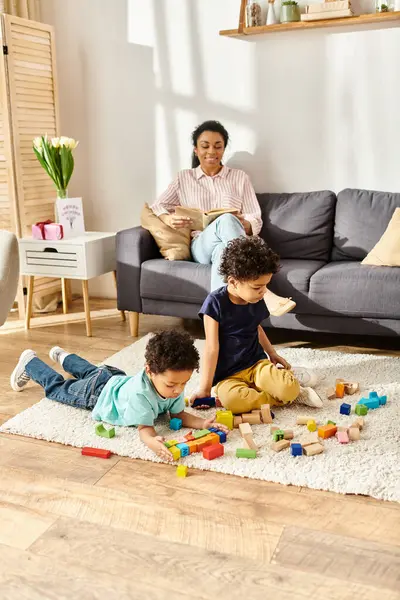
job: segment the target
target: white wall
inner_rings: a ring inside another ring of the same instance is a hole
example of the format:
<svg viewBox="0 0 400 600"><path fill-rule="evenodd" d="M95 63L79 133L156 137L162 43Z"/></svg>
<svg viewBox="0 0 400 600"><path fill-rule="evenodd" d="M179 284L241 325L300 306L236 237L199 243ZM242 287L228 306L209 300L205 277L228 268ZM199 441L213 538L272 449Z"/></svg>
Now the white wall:
<svg viewBox="0 0 400 600"><path fill-rule="evenodd" d="M400 54L400 28L361 31L332 29L284 33L244 41L220 37L217 31L237 26L238 0L42 0L42 19L55 25L63 134L77 137L81 143L76 156L77 166L70 192L83 196L87 229L117 230L137 224L143 202L152 200L167 185L178 169L188 167L190 158L190 134L195 125L207 118L218 118L229 130L232 140L228 153L229 164L245 168L251 176L257 191L301 191L330 188L336 191L348 186L400 191L399 152L400 128L398 58ZM92 286L91 292L113 296L111 277Z"/></svg>

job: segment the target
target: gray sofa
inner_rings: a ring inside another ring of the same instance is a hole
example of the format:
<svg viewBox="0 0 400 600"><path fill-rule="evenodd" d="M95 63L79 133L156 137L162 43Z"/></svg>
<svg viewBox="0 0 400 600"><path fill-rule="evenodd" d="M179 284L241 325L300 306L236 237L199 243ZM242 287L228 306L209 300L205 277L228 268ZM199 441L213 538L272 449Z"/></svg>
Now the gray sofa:
<svg viewBox="0 0 400 600"><path fill-rule="evenodd" d="M272 278L271 289L277 294L293 297L297 304L293 312L278 318L272 316L263 324L267 327L276 327L303 330L352 334L394 336L400 334L400 268L364 266L361 262L383 234L396 207L400 207L400 194L353 189L345 189L337 195L330 191L288 194L258 194L264 226L260 234L281 257L281 270ZM131 311L131 335L137 335L138 313L196 318L199 309L210 288L210 266L187 261L167 261L162 258L151 235L139 226L119 232L117 236L117 272L118 310Z"/></svg>

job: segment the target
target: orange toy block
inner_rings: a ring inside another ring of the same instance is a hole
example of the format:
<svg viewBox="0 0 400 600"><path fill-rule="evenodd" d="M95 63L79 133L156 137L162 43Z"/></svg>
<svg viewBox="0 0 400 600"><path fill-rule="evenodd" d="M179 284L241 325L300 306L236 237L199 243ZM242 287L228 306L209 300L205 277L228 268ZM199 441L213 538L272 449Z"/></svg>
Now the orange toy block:
<svg viewBox="0 0 400 600"><path fill-rule="evenodd" d="M234 416L233 424L234 428L238 428L241 423L243 423L242 416L238 415L236 416Z"/></svg>
<svg viewBox="0 0 400 600"><path fill-rule="evenodd" d="M345 387L343 382L337 380L335 388L336 396L338 398L343 398L345 394Z"/></svg>
<svg viewBox="0 0 400 600"><path fill-rule="evenodd" d="M216 442L212 439L211 440L210 436L207 436L198 440L197 441L197 451L200 452L206 447L211 445Z"/></svg>
<svg viewBox="0 0 400 600"><path fill-rule="evenodd" d="M337 431L337 427L333 425L326 425L318 427L318 436L321 438L325 439L331 437L335 435Z"/></svg>
<svg viewBox="0 0 400 600"><path fill-rule="evenodd" d="M261 414L262 422L265 424L269 424L273 422L273 421L269 404L265 404L261 406Z"/></svg>
<svg viewBox="0 0 400 600"><path fill-rule="evenodd" d="M304 447L303 451L306 456L313 456L321 453L325 450L324 449L323 445L319 443L315 443L308 446Z"/></svg>
<svg viewBox="0 0 400 600"><path fill-rule="evenodd" d="M243 423L247 423L253 425L257 424L261 424L261 419L259 411L258 410L256 415L256 413L248 413L242 414L242 419Z"/></svg>
<svg viewBox="0 0 400 600"><path fill-rule="evenodd" d="M189 450L190 454L198 452L198 441L196 440L194 441L189 441L187 444L187 445L189 448Z"/></svg>
<svg viewBox="0 0 400 600"><path fill-rule="evenodd" d="M279 452L290 447L290 441L284 439L277 442L272 443L270 448L276 452Z"/></svg>

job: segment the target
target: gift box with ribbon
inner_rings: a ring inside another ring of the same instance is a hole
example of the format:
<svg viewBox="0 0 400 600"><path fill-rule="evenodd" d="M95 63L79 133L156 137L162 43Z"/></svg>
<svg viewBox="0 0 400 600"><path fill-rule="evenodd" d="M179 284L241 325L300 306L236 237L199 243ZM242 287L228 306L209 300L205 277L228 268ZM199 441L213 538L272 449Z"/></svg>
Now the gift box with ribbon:
<svg viewBox="0 0 400 600"><path fill-rule="evenodd" d="M32 226L32 235L33 239L42 240L59 240L63 239L63 225L55 223L50 220L46 220L48 221L39 222L33 225Z"/></svg>

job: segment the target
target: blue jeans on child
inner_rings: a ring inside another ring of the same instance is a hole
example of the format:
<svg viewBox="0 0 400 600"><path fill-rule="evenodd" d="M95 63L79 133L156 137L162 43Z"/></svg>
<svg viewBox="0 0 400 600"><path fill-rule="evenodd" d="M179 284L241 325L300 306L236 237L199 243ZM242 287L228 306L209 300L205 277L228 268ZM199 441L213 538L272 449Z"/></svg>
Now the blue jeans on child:
<svg viewBox="0 0 400 600"><path fill-rule="evenodd" d="M70 354L63 360L63 369L74 377L74 379L66 379L61 375L37 357L33 358L26 366L25 370L32 379L43 387L47 398L57 401L61 403L84 409L92 410L96 403L102 390L111 377L115 375L126 375L124 372L114 367L104 365L97 367L84 359L74 354Z"/></svg>
<svg viewBox="0 0 400 600"><path fill-rule="evenodd" d="M192 256L195 262L203 264L211 264L211 292L225 285L223 280L219 273L219 269L222 253L229 241L246 235L244 227L237 217L231 214L225 214L216 219L192 241L191 248Z"/></svg>

